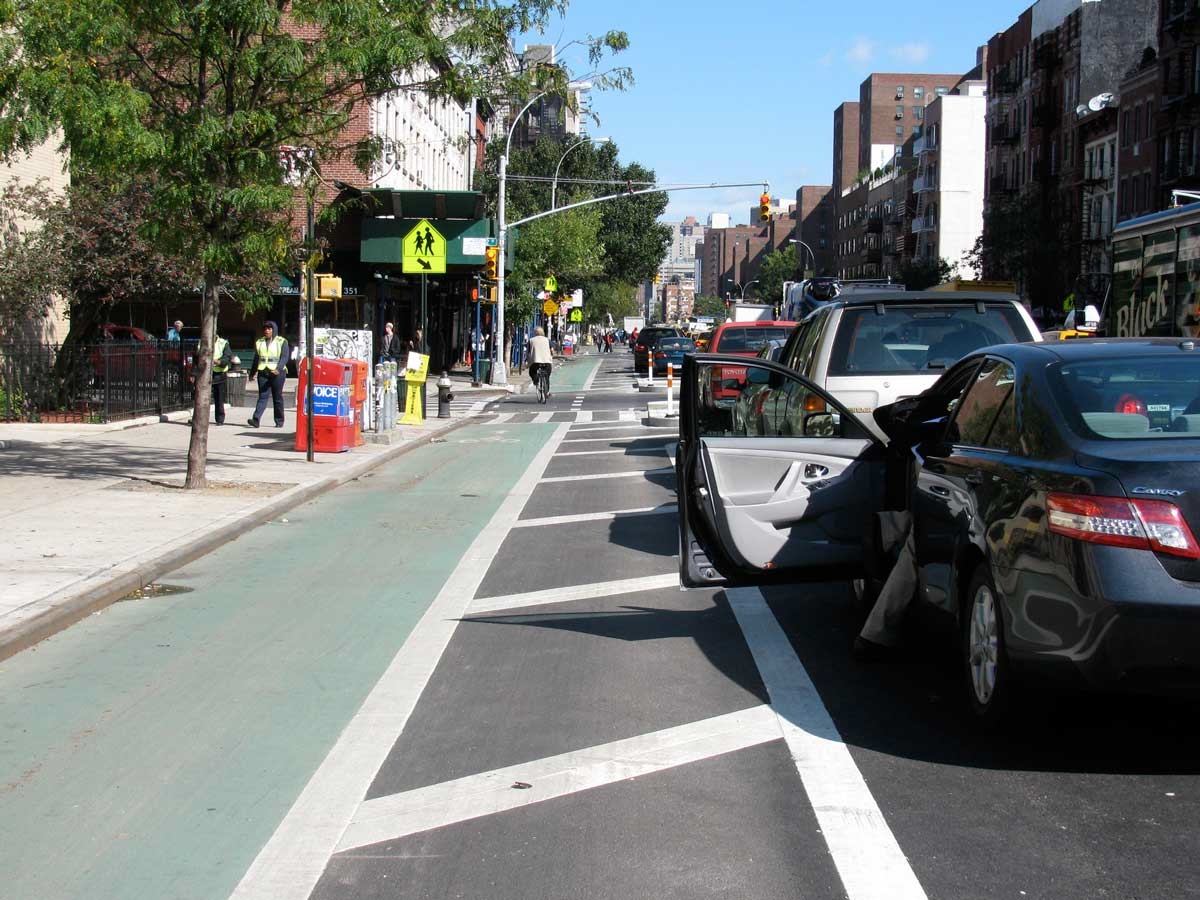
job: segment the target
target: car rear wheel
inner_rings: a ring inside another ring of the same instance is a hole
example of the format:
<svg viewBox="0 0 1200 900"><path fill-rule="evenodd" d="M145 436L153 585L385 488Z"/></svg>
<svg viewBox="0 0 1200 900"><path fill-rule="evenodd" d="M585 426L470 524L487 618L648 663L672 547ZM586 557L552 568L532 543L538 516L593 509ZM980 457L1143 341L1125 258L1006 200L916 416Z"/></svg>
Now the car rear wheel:
<svg viewBox="0 0 1200 900"><path fill-rule="evenodd" d="M997 594L987 564L982 562L975 569L964 598L961 631L962 672L969 706L979 722L990 729L1000 727L1011 715L1015 690L1005 650L1004 628Z"/></svg>

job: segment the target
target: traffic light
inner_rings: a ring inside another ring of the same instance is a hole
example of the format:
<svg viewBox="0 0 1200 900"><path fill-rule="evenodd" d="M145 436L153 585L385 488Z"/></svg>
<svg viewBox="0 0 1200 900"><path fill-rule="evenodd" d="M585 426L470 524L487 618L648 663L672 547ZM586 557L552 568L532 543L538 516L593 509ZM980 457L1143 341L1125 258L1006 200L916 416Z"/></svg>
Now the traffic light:
<svg viewBox="0 0 1200 900"><path fill-rule="evenodd" d="M759 219L763 222L769 221L771 217L771 198L769 194L765 192L760 195L759 212Z"/></svg>
<svg viewBox="0 0 1200 900"><path fill-rule="evenodd" d="M319 301L340 299L342 295L342 278L326 273L314 273L316 284L316 295L315 299Z"/></svg>
<svg viewBox="0 0 1200 900"><path fill-rule="evenodd" d="M485 249L485 260L483 274L483 278L487 280L494 281L498 279L499 249L497 246L490 246Z"/></svg>

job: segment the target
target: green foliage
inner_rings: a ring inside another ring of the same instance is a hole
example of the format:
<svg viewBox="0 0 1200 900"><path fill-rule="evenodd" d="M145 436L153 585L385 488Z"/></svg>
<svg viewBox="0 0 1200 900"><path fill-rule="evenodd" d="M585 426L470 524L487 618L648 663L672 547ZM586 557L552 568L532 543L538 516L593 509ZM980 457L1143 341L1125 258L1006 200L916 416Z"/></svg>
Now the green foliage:
<svg viewBox="0 0 1200 900"><path fill-rule="evenodd" d="M925 290L953 278L957 270L942 258L934 262L919 262L914 260L901 268L900 278L907 290L914 291Z"/></svg>
<svg viewBox="0 0 1200 900"><path fill-rule="evenodd" d="M722 321L726 315L726 310L725 301L721 298L709 295L697 295L694 300L693 309L694 314L699 315L716 317Z"/></svg>
<svg viewBox="0 0 1200 900"><path fill-rule="evenodd" d="M1062 247L1071 245L1072 237L1069 231L1069 216L1055 214L1044 198L1032 194L1015 196L995 195L985 211L983 232L962 262L986 280L1015 281L1022 289L1022 294L1033 306L1058 308L1063 298L1074 289L1071 267L1065 264Z"/></svg>
<svg viewBox="0 0 1200 900"><path fill-rule="evenodd" d="M600 215L594 207L567 212L555 217L536 220L520 228L517 237L518 250L513 265L511 284L522 287L517 290L507 291L506 313L513 322L527 321L539 305L534 293L541 288L548 274L554 274L558 280L560 290L569 293L588 279L602 273L602 262L598 239Z"/></svg>
<svg viewBox="0 0 1200 900"><path fill-rule="evenodd" d="M757 296L765 302L778 304L782 302L782 290L784 281L796 280L798 268L797 256L794 245L788 245L783 248L772 252L765 257L758 273L758 286Z"/></svg>
<svg viewBox="0 0 1200 900"><path fill-rule="evenodd" d="M53 227L46 225L46 219L57 220L66 202L63 197L50 191L43 181L27 185L13 180L0 193L0 336L9 335L48 315L55 297L64 287L66 258L62 244Z"/></svg>
<svg viewBox="0 0 1200 900"><path fill-rule="evenodd" d="M583 288L585 300L584 305L584 320L586 324L607 325L607 316L612 315L614 323L619 323L624 316L636 315L641 311L636 296L637 286L622 282L607 280L598 280L587 283Z"/></svg>

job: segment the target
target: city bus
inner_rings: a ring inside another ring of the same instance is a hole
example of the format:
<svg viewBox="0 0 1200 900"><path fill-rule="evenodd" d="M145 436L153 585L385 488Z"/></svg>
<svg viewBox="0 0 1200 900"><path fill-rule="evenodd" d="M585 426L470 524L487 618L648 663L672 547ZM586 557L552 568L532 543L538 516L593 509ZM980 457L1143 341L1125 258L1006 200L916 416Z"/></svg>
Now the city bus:
<svg viewBox="0 0 1200 900"><path fill-rule="evenodd" d="M1117 226L1113 232L1113 275L1110 293L1102 311L1101 333L1111 337L1176 336L1196 337L1200 332L1200 296L1196 293L1200 280L1200 201L1130 220Z"/></svg>

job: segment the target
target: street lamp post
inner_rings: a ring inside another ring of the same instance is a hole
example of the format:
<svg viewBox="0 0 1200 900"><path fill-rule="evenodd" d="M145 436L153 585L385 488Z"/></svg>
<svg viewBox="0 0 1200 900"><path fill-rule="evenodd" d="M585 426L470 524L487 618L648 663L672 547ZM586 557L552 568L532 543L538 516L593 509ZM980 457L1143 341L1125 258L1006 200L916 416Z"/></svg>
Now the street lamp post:
<svg viewBox="0 0 1200 900"><path fill-rule="evenodd" d="M562 155L556 167L552 183L552 190L551 209L556 209L556 193L558 176L564 160L571 151L586 144L593 143L608 143L612 141L609 137L601 137L597 138L585 138L567 148Z"/></svg>
<svg viewBox="0 0 1200 900"><path fill-rule="evenodd" d="M544 91L533 98L514 117L506 139L505 150L499 161L498 236L497 297L495 322L499 351L492 372L492 384L507 385L507 371L504 316L505 308L505 284L507 227L506 216L506 190L507 168L512 138L517 124L523 116L539 100L552 92ZM568 90L585 91L591 88L590 82L569 82Z"/></svg>
<svg viewBox="0 0 1200 900"><path fill-rule="evenodd" d="M794 239L789 239L789 243L801 245L808 253L812 261L814 276L816 273L816 263L815 254L809 245L802 240L792 238ZM801 265L801 272L803 272L803 265Z"/></svg>

